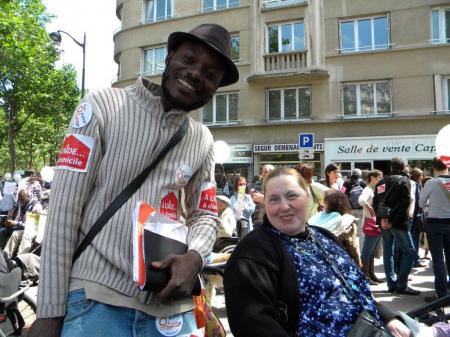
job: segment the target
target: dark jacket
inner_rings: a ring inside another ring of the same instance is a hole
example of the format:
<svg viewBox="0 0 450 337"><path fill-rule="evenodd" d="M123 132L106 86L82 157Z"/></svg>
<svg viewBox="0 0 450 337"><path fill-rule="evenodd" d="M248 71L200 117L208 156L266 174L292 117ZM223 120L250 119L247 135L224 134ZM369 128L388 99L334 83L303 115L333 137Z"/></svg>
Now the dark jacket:
<svg viewBox="0 0 450 337"><path fill-rule="evenodd" d="M229 260L225 269L224 284L227 314L232 333L236 337L287 337L298 336L297 332L299 324L300 303L296 269L291 256L278 238L269 232L270 225L265 221L263 227L250 232L237 246ZM392 319L393 315L384 308L376 305L385 321ZM318 227L313 227L322 233L336 241L335 237L330 232ZM240 273L234 273L237 269Z"/></svg>
<svg viewBox="0 0 450 337"><path fill-rule="evenodd" d="M380 203L388 192L386 203L385 204L391 209L389 220L393 228L404 230L408 230L408 221L409 217L408 210L410 205L411 197L410 191L411 189L411 184L409 179L406 175L399 171L394 171L393 174L386 176L376 185L374 193L373 203L373 207L376 212ZM377 224L380 225L381 219L377 217ZM388 191L392 188L392 191Z"/></svg>

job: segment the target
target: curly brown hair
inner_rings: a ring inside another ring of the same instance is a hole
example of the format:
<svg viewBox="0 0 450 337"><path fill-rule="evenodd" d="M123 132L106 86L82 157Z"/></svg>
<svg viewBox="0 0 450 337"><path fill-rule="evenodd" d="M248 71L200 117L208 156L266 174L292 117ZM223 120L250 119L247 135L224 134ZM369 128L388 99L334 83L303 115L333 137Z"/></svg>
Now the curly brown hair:
<svg viewBox="0 0 450 337"><path fill-rule="evenodd" d="M340 213L341 215L345 214L349 214L351 210L351 206L347 197L343 192L337 190L331 189L325 192L324 196L324 200L325 210L327 213L336 212Z"/></svg>

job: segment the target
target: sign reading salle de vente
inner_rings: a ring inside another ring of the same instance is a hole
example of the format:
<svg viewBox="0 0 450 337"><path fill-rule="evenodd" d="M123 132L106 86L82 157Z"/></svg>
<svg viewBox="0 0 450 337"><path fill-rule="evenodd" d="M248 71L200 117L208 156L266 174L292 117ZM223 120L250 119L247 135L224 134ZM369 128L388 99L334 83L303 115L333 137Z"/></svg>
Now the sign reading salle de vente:
<svg viewBox="0 0 450 337"><path fill-rule="evenodd" d="M395 157L403 157L407 159L431 159L436 156L435 141L436 135L414 135L410 136L389 136L367 137L339 138L324 138L325 152L325 162L347 160L389 160Z"/></svg>

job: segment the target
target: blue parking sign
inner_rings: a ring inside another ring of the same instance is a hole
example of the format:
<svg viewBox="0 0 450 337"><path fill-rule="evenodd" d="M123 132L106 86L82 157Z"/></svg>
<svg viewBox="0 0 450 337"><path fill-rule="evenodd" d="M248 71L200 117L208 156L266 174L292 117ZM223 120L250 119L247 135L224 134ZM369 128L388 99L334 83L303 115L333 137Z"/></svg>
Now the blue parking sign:
<svg viewBox="0 0 450 337"><path fill-rule="evenodd" d="M313 149L314 147L314 134L312 133L300 133L299 136L299 148L302 149Z"/></svg>

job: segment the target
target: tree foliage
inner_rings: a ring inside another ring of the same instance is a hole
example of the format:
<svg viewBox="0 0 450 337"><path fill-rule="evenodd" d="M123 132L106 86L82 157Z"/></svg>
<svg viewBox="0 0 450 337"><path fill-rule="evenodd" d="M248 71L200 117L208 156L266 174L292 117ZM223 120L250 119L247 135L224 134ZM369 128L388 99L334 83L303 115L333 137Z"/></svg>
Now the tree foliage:
<svg viewBox="0 0 450 337"><path fill-rule="evenodd" d="M55 65L59 57L58 51L48 36L45 26L51 18L46 12L41 0L0 0L0 157L0 169L12 171L16 168L39 168L43 166L53 164L66 127L78 100L79 91L76 85L76 73L73 67L67 65L58 70Z"/></svg>

